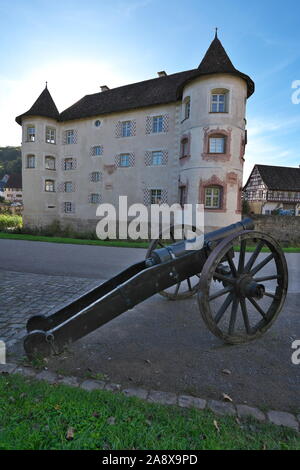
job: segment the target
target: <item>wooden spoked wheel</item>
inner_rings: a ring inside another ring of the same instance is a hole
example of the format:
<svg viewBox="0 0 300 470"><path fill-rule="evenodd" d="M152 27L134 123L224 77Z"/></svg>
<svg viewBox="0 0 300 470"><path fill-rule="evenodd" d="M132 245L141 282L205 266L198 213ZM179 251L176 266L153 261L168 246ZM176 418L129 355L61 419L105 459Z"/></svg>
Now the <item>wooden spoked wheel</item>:
<svg viewBox="0 0 300 470"><path fill-rule="evenodd" d="M249 231L228 237L221 242L213 249L202 270L198 295L199 307L204 321L211 332L218 337L231 344L238 344L253 340L264 334L272 325L281 311L287 293L288 283L288 273L286 261L280 245L271 237L265 234L258 232Z"/></svg>
<svg viewBox="0 0 300 470"><path fill-rule="evenodd" d="M176 284L168 289L161 291L159 294L168 299L174 301L179 300L183 300L191 297L195 295L199 289L200 281L200 273ZM171 239L165 239L166 232L159 232L159 238L151 241L147 252L146 257L147 258L151 257L152 252L156 249L162 248L171 244L181 241L177 239L176 240L174 235L175 227L171 225L170 230ZM196 229L193 225L190 230L196 233Z"/></svg>

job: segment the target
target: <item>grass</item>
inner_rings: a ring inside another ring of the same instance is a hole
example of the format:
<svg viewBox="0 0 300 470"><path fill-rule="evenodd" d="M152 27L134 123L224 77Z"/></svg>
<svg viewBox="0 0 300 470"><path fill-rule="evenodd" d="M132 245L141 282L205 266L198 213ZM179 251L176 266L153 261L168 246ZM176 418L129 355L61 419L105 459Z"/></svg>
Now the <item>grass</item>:
<svg viewBox="0 0 300 470"><path fill-rule="evenodd" d="M148 248L150 242L140 241L112 240L94 240L71 238L64 237L50 236L31 235L15 233L0 232L0 239L9 239L22 240L43 242L58 243L66 244L89 245L107 246L116 247L139 248ZM289 247L282 247L283 251L287 253L300 253L300 247L293 246ZM246 252L253 252L255 247L248 246ZM262 248L262 252L267 252L270 250ZM234 247L235 251L239 251L239 246Z"/></svg>
<svg viewBox="0 0 300 470"><path fill-rule="evenodd" d="M239 424L233 417L217 417L207 411L189 410L148 403L135 398L128 398L120 394L102 391L87 392L83 390L61 385L52 385L16 375L0 377L0 450L39 449L97 449L114 450L137 449L175 450L228 449L300 449L300 436L293 431L251 421L244 421ZM68 430L71 437L67 441Z"/></svg>
<svg viewBox="0 0 300 470"><path fill-rule="evenodd" d="M147 242L140 241L112 240L94 240L71 238L52 236L41 236L37 235L17 234L2 232L0 232L0 239L5 239L24 240L31 241L46 242L68 244L88 245L109 246L119 247L138 248L147 248L150 244Z"/></svg>

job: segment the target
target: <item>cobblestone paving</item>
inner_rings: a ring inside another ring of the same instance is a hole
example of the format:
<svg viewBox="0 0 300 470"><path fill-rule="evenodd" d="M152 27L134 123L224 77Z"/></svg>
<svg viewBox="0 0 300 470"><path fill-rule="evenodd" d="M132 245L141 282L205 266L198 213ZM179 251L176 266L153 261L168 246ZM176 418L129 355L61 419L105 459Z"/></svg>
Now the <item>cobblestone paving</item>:
<svg viewBox="0 0 300 470"><path fill-rule="evenodd" d="M29 317L36 314L49 314L59 306L68 303L100 283L102 280L94 280L82 278L63 276L55 276L7 271L0 271L0 339L6 342L7 347L11 346L24 336L26 323Z"/></svg>

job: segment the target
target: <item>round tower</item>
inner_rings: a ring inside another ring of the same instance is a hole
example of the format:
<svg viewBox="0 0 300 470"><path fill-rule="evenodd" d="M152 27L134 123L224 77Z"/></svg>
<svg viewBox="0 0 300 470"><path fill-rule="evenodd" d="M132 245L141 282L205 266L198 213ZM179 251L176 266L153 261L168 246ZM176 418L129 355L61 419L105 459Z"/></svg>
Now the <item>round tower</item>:
<svg viewBox="0 0 300 470"><path fill-rule="evenodd" d="M182 111L180 153L179 186L181 203L203 204L205 211L205 230L210 231L236 222L241 219L241 195L243 176L244 153L247 140L245 126L246 122L245 115L247 98L254 92L254 83L248 76L235 69L216 34L214 39L200 65L192 77L182 87Z"/></svg>
<svg viewBox="0 0 300 470"><path fill-rule="evenodd" d="M56 219L57 197L57 174L59 167L57 146L58 140L58 125L57 121L59 113L46 85L44 90L29 110L16 118L16 122L22 126L22 164L23 194L24 208L23 221L24 225L41 227L49 224Z"/></svg>

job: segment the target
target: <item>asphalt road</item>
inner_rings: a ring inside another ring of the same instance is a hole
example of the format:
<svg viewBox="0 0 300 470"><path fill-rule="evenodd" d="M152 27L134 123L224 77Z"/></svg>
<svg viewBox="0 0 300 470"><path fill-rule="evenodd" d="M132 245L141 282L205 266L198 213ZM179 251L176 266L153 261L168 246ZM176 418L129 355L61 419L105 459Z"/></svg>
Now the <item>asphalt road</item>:
<svg viewBox="0 0 300 470"><path fill-rule="evenodd" d="M111 277L132 264L142 260L145 256L146 250L142 249L96 246L63 244L25 241L19 240L6 240L0 240L0 270L3 270L41 274L56 275L64 275L84 278L99 279L107 279ZM289 268L289 293L300 293L300 254L287 253L286 257Z"/></svg>
<svg viewBox="0 0 300 470"><path fill-rule="evenodd" d="M245 345L228 346L209 332L203 322L199 311L196 297L180 302L170 302L160 296L156 295L73 344L67 353L51 359L48 364L49 369L87 378L91 374L106 374L113 382L154 389L180 392L208 398L220 399L223 393L229 394L235 402L295 412L300 413L300 367L291 362L293 340L300 339L300 254L287 254L290 278L290 291L285 305L275 324L261 339ZM0 270L75 276L90 278L105 279L144 257L145 250L71 245L64 245L22 241L0 240ZM23 354L21 342L12 354ZM225 369L231 370L230 376L221 372Z"/></svg>

